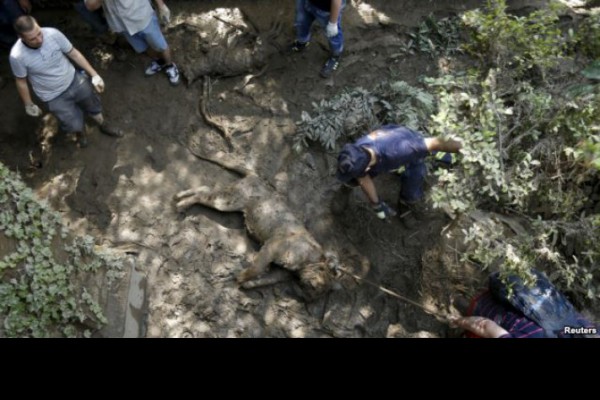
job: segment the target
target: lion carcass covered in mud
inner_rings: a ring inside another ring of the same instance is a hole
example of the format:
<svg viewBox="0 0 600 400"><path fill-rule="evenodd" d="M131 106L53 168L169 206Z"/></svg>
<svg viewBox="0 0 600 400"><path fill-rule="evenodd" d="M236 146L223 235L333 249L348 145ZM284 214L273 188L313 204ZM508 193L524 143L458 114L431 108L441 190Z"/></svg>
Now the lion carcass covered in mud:
<svg viewBox="0 0 600 400"><path fill-rule="evenodd" d="M271 261L299 274L301 283L311 297L317 296L331 288L332 272L328 265L322 248L292 213L279 195L268 189L258 176L251 175L226 188L210 188L205 186L181 192L176 195L177 209L181 211L196 203L225 212L243 211L245 218L245 224L250 234L263 245L255 258L252 266L242 271L238 276L238 282L242 284L265 273Z"/></svg>

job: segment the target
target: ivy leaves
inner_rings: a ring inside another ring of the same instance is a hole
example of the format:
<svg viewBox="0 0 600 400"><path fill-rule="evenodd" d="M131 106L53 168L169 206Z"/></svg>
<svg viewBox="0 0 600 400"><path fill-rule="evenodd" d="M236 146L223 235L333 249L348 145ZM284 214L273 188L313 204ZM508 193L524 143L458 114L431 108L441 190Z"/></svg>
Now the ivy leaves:
<svg viewBox="0 0 600 400"><path fill-rule="evenodd" d="M90 336L91 332L84 329L82 324L97 326L107 322L100 307L85 288L76 287L75 278L81 272L95 272L107 267L109 279L115 279L123 269L122 260L114 255L94 252L94 240L90 237L72 237L61 222L60 216L51 210L46 204L38 202L29 188L13 173L0 163L0 239L9 247L0 261L0 315L3 319L4 335L41 337L62 335L67 336Z"/></svg>

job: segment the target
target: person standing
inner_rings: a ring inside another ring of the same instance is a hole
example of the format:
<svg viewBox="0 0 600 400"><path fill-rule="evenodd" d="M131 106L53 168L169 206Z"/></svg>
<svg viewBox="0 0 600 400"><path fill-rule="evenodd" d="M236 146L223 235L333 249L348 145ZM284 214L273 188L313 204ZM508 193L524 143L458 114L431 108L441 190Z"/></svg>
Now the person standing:
<svg viewBox="0 0 600 400"><path fill-rule="evenodd" d="M122 34L137 53L146 53L153 59L145 71L146 76L154 75L164 70L172 86L180 84L180 74L176 65L173 61L171 51L164 36L161 31L158 17L151 5L149 0L84 0L89 11L94 11L102 7L109 26L113 32ZM170 11L163 0L154 0L159 12L161 20L165 23L170 22Z"/></svg>
<svg viewBox="0 0 600 400"><path fill-rule="evenodd" d="M16 82L17 91L24 105L27 114L34 117L41 116L42 110L33 102L28 84L28 80L37 97L46 104L49 110L59 121L62 131L76 134L79 147L87 147L87 142L84 129L84 114L88 115L99 125L101 132L110 136L119 137L123 136L122 132L108 125L102 114L101 102L94 89L101 94L105 89L104 81L86 59L59 30L52 28L41 28L33 17L24 14L15 21L14 28L19 38L11 50L9 60ZM76 70L70 60L84 70L91 79Z"/></svg>
<svg viewBox="0 0 600 400"><path fill-rule="evenodd" d="M298 52L304 51L309 44L311 39L311 28L315 20L324 28L329 42L330 50L330 55L321 69L320 74L323 78L328 78L338 69L341 57L344 47L344 39L341 25L342 13L347 0L296 0L296 14L295 19L296 39L292 45L292 50Z"/></svg>

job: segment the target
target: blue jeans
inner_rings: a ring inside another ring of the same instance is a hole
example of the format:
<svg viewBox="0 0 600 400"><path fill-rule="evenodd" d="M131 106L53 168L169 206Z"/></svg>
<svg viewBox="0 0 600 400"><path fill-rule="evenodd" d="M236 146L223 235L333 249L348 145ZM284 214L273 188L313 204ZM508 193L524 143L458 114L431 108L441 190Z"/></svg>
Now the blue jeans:
<svg viewBox="0 0 600 400"><path fill-rule="evenodd" d="M89 79L86 74L76 71L72 82L68 89L57 97L47 102L48 109L59 121L61 130L66 133L83 132L84 126L84 113L92 116L100 114L102 111L101 103L99 97L94 91Z"/></svg>
<svg viewBox="0 0 600 400"><path fill-rule="evenodd" d="M423 158L418 161L407 165L405 171L400 176L401 188L400 195L400 199L408 203L413 203L422 199L424 195L423 187L427 172L427 168Z"/></svg>
<svg viewBox="0 0 600 400"><path fill-rule="evenodd" d="M320 24L323 29L326 29L327 24L329 23L330 13L322 10L314 6L307 0L296 0L296 15L295 19L296 35L298 42L305 43L311 40L311 29L312 25L315 20ZM328 38L331 52L333 56L338 56L342 53L344 45L341 24L341 19L343 10L346 4L346 0L342 0L342 9L338 18L338 35Z"/></svg>
<svg viewBox="0 0 600 400"><path fill-rule="evenodd" d="M127 40L137 53L141 53L146 52L150 48L159 53L165 52L168 48L168 45L164 36L161 31L160 25L156 13L154 13L147 27L133 35L130 35L126 30L121 33Z"/></svg>
<svg viewBox="0 0 600 400"><path fill-rule="evenodd" d="M95 11L91 11L86 8L84 0L74 5L74 7L79 14L82 18L92 29L96 35L102 35L108 32L108 25L106 19L105 19L101 9Z"/></svg>
<svg viewBox="0 0 600 400"><path fill-rule="evenodd" d="M12 25L17 18L25 14L16 0L0 0L0 45L7 47L11 47L17 39L17 36L13 29Z"/></svg>

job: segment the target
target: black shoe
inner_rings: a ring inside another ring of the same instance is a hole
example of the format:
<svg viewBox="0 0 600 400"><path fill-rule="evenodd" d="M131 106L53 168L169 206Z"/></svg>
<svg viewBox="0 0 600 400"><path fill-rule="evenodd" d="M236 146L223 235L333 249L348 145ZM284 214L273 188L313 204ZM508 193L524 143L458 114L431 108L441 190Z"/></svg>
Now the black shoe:
<svg viewBox="0 0 600 400"><path fill-rule="evenodd" d="M424 200L417 201L410 203L400 200L398 203L398 210L401 217L410 217L418 221L423 219L427 215L428 209L426 204Z"/></svg>
<svg viewBox="0 0 600 400"><path fill-rule="evenodd" d="M79 148L84 148L88 147L88 143L89 145L86 135L82 132L76 132L76 138L77 144Z"/></svg>
<svg viewBox="0 0 600 400"><path fill-rule="evenodd" d="M331 56L325 63L322 68L320 72L321 77L326 78L328 78L338 69L340 60L340 56Z"/></svg>
<svg viewBox="0 0 600 400"><path fill-rule="evenodd" d="M302 52L309 46L310 42L300 42L297 40L295 40L290 47L291 51L296 52Z"/></svg>
<svg viewBox="0 0 600 400"><path fill-rule="evenodd" d="M102 133L108 136L115 137L119 138L124 136L124 133L119 129L112 126L109 123L105 122L101 125L99 125L99 128Z"/></svg>

